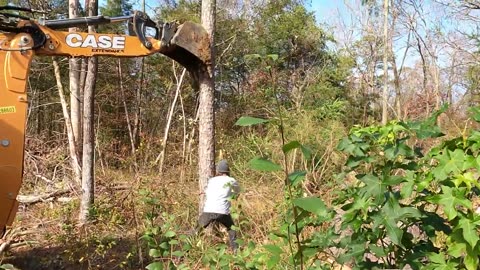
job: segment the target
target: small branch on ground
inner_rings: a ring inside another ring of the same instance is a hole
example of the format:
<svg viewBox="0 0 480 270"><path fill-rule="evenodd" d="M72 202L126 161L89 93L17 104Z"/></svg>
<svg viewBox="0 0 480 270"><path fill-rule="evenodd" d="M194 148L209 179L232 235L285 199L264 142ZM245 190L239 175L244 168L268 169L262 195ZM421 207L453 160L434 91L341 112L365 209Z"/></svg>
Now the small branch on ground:
<svg viewBox="0 0 480 270"><path fill-rule="evenodd" d="M58 190L46 194L36 195L18 195L16 200L20 203L25 204L34 204L40 202L50 201L54 199L59 196L63 195L70 192L70 190Z"/></svg>

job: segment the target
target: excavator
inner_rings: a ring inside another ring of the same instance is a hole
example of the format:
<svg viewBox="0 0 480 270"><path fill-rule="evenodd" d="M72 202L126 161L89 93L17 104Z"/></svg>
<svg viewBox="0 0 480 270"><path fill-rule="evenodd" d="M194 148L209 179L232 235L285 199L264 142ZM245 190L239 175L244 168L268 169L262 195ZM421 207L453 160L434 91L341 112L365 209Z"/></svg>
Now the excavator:
<svg viewBox="0 0 480 270"><path fill-rule="evenodd" d="M32 60L36 55L41 56L89 57L96 56L123 57L142 57L157 53L161 53L183 65L192 74L198 74L199 70L204 69L211 63L210 44L209 35L202 26L188 21L183 23L171 22L167 23L155 22L142 12L136 10L132 15L115 17L99 16L84 17L69 19L37 20L21 14L34 14L32 9L10 6L0 6L0 169L0 237L13 222L18 208L18 203L16 199L22 184L27 110L28 100L26 87ZM67 28L105 25L112 23L126 23L128 32L124 34L75 32L69 32Z"/></svg>

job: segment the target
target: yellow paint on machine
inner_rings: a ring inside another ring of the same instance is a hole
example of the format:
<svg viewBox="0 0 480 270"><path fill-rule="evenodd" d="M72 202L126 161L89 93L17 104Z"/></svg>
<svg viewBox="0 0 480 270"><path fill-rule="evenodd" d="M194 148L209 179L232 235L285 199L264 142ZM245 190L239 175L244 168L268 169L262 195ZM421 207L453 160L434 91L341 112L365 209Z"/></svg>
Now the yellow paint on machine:
<svg viewBox="0 0 480 270"><path fill-rule="evenodd" d="M15 113L16 111L16 107L14 106L9 106L5 107L0 107L0 114L4 114Z"/></svg>

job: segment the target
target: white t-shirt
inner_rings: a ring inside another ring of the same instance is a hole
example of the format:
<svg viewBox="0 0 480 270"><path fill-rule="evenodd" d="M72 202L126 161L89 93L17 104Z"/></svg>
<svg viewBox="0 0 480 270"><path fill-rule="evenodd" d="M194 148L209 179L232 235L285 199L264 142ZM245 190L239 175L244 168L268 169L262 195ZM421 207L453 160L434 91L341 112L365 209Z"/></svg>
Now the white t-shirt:
<svg viewBox="0 0 480 270"><path fill-rule="evenodd" d="M209 179L205 192L206 198L204 206L203 212L210 213L229 214L231 204L229 200L233 194L237 194L240 190L240 188L237 181L233 178L225 175L221 175Z"/></svg>

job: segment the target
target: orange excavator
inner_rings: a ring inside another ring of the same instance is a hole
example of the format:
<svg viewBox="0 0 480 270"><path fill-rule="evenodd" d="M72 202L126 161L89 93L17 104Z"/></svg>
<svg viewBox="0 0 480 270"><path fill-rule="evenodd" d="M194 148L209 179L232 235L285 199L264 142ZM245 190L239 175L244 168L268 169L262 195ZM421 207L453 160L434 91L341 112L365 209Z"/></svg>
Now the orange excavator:
<svg viewBox="0 0 480 270"><path fill-rule="evenodd" d="M157 23L153 21L144 13L137 11L130 16L111 17L97 16L68 19L46 20L35 20L20 14L24 12L33 12L29 9L10 6L0 6L0 167L0 238L5 230L6 226L12 224L18 208L17 196L22 183L26 120L28 101L26 86L32 60L37 55L79 57L104 56L119 57L139 57L159 53L166 55L182 65L193 74L200 69L205 68L211 61L209 35L202 26L191 22L177 23ZM82 27L122 22L127 24L128 34L123 35L106 33L69 32L64 30L71 27Z"/></svg>

